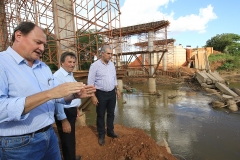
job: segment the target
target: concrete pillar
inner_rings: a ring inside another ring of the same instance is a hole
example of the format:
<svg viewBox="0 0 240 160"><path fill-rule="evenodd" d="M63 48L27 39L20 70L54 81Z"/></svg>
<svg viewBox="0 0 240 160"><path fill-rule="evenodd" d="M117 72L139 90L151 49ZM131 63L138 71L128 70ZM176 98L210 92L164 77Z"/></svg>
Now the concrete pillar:
<svg viewBox="0 0 240 160"><path fill-rule="evenodd" d="M156 79L154 78L149 78L148 81L149 93L156 93Z"/></svg>
<svg viewBox="0 0 240 160"><path fill-rule="evenodd" d="M75 28L75 24L73 15L74 15L73 3L72 0L53 0L52 3L53 7L54 25L55 26L54 30L57 42L57 50L59 62L60 62L60 57L62 53L66 51L70 51L76 53L76 43L75 32L76 34ZM76 62L76 65L75 70L77 69L78 71L78 62Z"/></svg>
<svg viewBox="0 0 240 160"><path fill-rule="evenodd" d="M148 51L151 52L153 51L154 46L153 45L154 35L154 31L149 31L148 34ZM154 55L155 54L151 53L149 55L149 65L150 63L149 72L150 76L152 76L154 72Z"/></svg>
<svg viewBox="0 0 240 160"><path fill-rule="evenodd" d="M117 79L118 87L121 93L123 90L123 83L122 79L118 79L118 81Z"/></svg>
<svg viewBox="0 0 240 160"><path fill-rule="evenodd" d="M166 71L167 71L167 53L165 53L163 57L163 70Z"/></svg>
<svg viewBox="0 0 240 160"><path fill-rule="evenodd" d="M151 77L151 78L148 79L149 94L150 93L156 93L156 79ZM154 31L149 31L148 34L148 51L151 52L152 52L154 47L153 44L154 35ZM149 72L149 76L153 76L154 70L154 55L155 54L151 53L149 55L149 65L150 63Z"/></svg>

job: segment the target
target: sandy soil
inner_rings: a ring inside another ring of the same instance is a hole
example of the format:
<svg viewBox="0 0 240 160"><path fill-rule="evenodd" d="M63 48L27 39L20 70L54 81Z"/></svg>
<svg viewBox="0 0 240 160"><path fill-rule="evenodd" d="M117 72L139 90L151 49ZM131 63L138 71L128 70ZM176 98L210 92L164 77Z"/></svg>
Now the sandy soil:
<svg viewBox="0 0 240 160"><path fill-rule="evenodd" d="M99 146L98 141L97 135L96 126L83 126L77 127L76 132L76 147L77 155L81 155L83 160L176 160L177 158L167 152L166 148L157 144L153 139L146 134L143 130L135 128L130 128L116 124L115 127L115 131L120 137L115 139L105 136L105 146ZM55 130L56 132L56 126L54 126Z"/></svg>

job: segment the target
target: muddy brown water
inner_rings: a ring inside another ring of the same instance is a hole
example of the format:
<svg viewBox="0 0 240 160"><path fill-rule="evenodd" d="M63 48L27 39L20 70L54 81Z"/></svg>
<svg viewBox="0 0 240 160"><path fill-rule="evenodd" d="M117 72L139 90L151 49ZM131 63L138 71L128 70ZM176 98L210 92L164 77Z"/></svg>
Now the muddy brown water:
<svg viewBox="0 0 240 160"><path fill-rule="evenodd" d="M179 86L157 86L157 89L161 96L151 96L147 95L148 87L145 85L136 84L131 86L136 88L136 92L130 93L123 93L122 98L118 101L116 106L115 123L121 124L130 127L141 128L157 142L165 138L168 143L172 153L174 155L179 159L194 160L240 160L240 112L232 112L226 108L222 109L214 109L208 104L215 98L212 96L207 96L205 92L201 91L196 92L187 87ZM87 120L87 125L95 125L96 119L95 107L91 107L90 111L86 112ZM233 84L236 86L240 84Z"/></svg>

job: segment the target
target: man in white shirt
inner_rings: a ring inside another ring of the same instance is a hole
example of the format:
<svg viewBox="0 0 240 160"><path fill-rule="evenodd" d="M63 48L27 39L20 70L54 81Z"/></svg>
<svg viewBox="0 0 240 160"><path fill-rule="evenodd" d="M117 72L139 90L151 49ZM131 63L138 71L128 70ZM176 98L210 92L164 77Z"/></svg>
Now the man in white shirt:
<svg viewBox="0 0 240 160"><path fill-rule="evenodd" d="M75 131L75 125L76 117L80 115L80 110L79 112L78 106L80 105L81 101L80 99L75 99L70 103L72 104L68 105L56 104L55 117L57 127L62 146L62 152L64 159L65 160L80 160L82 156L76 156L76 152ZM68 82L76 82L76 80L74 79L72 71L74 70L75 65L77 57L76 56L73 52L63 52L61 56L60 63L61 61L61 66L59 70L57 70L54 74L54 78L58 80L60 84Z"/></svg>
<svg viewBox="0 0 240 160"><path fill-rule="evenodd" d="M92 96L92 101L95 106L96 106L97 118L97 122L98 142L101 147L105 144L105 132L107 131L107 136L110 137L114 138L118 138L118 136L114 131L114 121L115 113L116 97L120 99L121 95L118 87L117 80L116 72L114 64L111 60L113 51L111 47L108 45L104 45L101 49L101 59L98 60L92 64L89 70L88 79L88 84L93 85L97 88L97 90L94 96ZM106 121L107 130L106 131L105 128L105 112L107 112L107 116Z"/></svg>

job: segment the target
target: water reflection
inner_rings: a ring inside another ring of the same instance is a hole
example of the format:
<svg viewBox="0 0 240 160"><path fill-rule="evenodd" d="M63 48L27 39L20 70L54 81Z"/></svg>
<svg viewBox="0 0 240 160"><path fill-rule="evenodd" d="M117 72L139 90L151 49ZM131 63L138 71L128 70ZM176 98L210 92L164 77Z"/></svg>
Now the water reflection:
<svg viewBox="0 0 240 160"><path fill-rule="evenodd" d="M173 154L174 154L178 157L182 156L186 159L203 160L207 159L212 160L218 159L219 160L227 160L225 159L238 160L240 157L240 124L239 126L240 117L239 112L229 114L224 111L227 109L222 109L214 110L207 104L213 100L210 96L206 96L200 92L194 92L188 88L172 86L171 87L159 86L157 89L161 96L154 96L146 94L147 92L147 86L139 85L132 86L137 89L137 92L131 93L124 93L121 99L117 101L115 123L121 124L125 126L139 128L143 129L150 136L156 141L161 141L164 137L169 144L169 145ZM95 116L95 109L87 113L87 124L95 124L96 114Z"/></svg>
<svg viewBox="0 0 240 160"><path fill-rule="evenodd" d="M229 84L229 88L236 88L240 89L240 83L238 82L233 82Z"/></svg>

